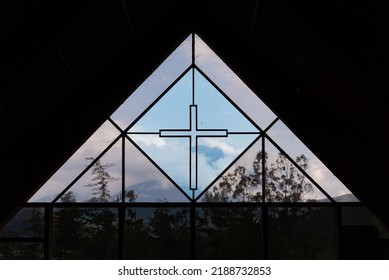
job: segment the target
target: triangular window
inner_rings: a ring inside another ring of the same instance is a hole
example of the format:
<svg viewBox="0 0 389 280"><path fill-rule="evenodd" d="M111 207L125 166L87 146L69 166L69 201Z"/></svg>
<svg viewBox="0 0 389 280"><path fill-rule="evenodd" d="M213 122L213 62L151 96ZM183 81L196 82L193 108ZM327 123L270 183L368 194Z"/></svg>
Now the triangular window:
<svg viewBox="0 0 389 280"><path fill-rule="evenodd" d="M370 218L360 222L357 218L362 211L367 218L369 213L351 192L306 146L260 98L260 93L254 93L215 53L197 34L190 34L166 59L52 176L29 200L21 211L0 230L0 258L23 258L30 254L31 258L84 259L92 258L169 259L189 258L218 259L301 258L310 259L338 258L335 242L340 235L341 227L358 224L379 226L380 236L387 236L387 231L378 221ZM294 235L294 241L289 243L291 231Z"/></svg>
<svg viewBox="0 0 389 280"><path fill-rule="evenodd" d="M28 202L60 202L62 197L72 192L77 202L100 201L93 194L93 185L90 181L97 178L99 169L105 169L112 177L107 183L106 202L113 202L126 197L126 192L133 192L139 200L162 201L215 201L217 196L224 201L289 202L359 201L260 99L239 78L208 46L198 35L189 35L161 65L118 109L62 167L46 182Z"/></svg>

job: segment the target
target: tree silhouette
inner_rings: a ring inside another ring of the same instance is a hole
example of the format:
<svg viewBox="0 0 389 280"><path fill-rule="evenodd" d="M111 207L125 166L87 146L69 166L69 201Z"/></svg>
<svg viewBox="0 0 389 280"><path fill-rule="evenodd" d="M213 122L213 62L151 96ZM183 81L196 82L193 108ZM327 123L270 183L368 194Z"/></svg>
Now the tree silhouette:
<svg viewBox="0 0 389 280"><path fill-rule="evenodd" d="M83 253L85 245L88 241L85 235L85 228L84 213L83 209L72 207L59 207L54 212L54 256L58 259L82 259L85 257ZM71 190L61 197L61 203L72 203L76 202L76 198Z"/></svg>
<svg viewBox="0 0 389 280"><path fill-rule="evenodd" d="M28 226L26 230L31 237L40 237L44 236L44 210L41 208L31 208L31 213L28 219L27 220Z"/></svg>
<svg viewBox="0 0 389 280"><path fill-rule="evenodd" d="M273 162L269 162L267 153L264 154L265 162L263 171L263 155L261 150L256 155L252 164L252 171L248 172L246 166L238 166L233 171L228 173L222 177L218 185L213 186L209 191L204 194L203 202L231 202L235 201L244 202L262 202L262 185L265 181L265 197L267 202L292 202L315 201L304 197L313 192L313 186L309 181L287 157L283 153L278 153L278 157ZM303 155L296 157L296 164L305 171L309 169L308 159Z"/></svg>
<svg viewBox="0 0 389 280"><path fill-rule="evenodd" d="M262 202L262 185L265 181L266 202L298 202L311 201L308 197L313 191L313 186L296 166L281 153L270 161L267 154L260 152L256 154L251 166L239 166L222 177L218 184L204 194L203 202ZM260 258L262 240L261 227L262 220L261 209L256 206L238 207L198 207L196 213L196 230L197 257L205 259L256 259ZM59 207L54 211L54 257L60 259L114 259L118 257L118 215L115 209L108 207ZM126 257L130 259L185 259L190 257L190 208L176 208L166 207L144 208L127 208L125 221L126 233ZM321 211L310 211L308 207L284 207L269 207L269 229L272 230L271 243L278 246L270 247L273 258L292 257L326 258L329 254L324 250L323 243L318 243L315 238L320 235L320 227L315 222ZM109 163L102 164L98 159L91 170L93 176L90 183L84 186L91 188L93 196L88 202L96 203L121 202L121 197L112 200L109 190L109 185L118 179L108 173L113 164ZM29 220L30 230L38 233L39 213L35 213ZM294 160L302 170L308 170L309 166L307 158L302 154ZM76 202L75 194L70 191L61 198L61 202L69 203ZM125 195L129 202L136 202L138 195L134 190L127 190ZM302 229L307 223L314 225L309 231ZM326 233L322 240L330 240L330 235ZM290 240L299 245L290 244ZM93 157L85 160L94 161ZM305 247L303 252L298 247Z"/></svg>
<svg viewBox="0 0 389 280"><path fill-rule="evenodd" d="M118 178L113 177L108 173L108 169L114 165L113 163L109 163L103 164L98 159L94 165L92 169L92 175L94 175L91 182L85 186L92 188L94 197L89 202L108 202L111 197L110 195L109 188L108 189L110 183L118 180ZM93 162L94 158L93 157L89 157L85 159Z"/></svg>
<svg viewBox="0 0 389 280"><path fill-rule="evenodd" d="M270 202L292 202L315 201L311 199L306 200L305 197L308 194L313 192L312 184L308 181L304 175L299 172L297 168L292 162L288 160L284 154L279 153L275 163L271 163L269 168L268 168L265 176L266 182L265 188L266 194L266 200ZM308 159L303 155L296 157L296 162L305 172L308 168Z"/></svg>
<svg viewBox="0 0 389 280"><path fill-rule="evenodd" d="M149 223L151 231L151 235L154 239L155 248L159 254L156 257L160 259L164 258L171 259L188 259L190 255L189 250L189 243L190 237L189 230L190 212L188 208L170 208L163 207L155 209Z"/></svg>
<svg viewBox="0 0 389 280"><path fill-rule="evenodd" d="M103 208L86 208L83 217L85 232L88 241L86 249L86 258L101 259L113 259L117 258L117 248L118 244L117 240L118 236L117 229L118 231L117 210L105 207ZM92 178L92 182L85 186L93 189L92 193L93 197L88 201L94 203L98 202L102 203L111 201L111 197L109 189L109 184L120 179L109 175L109 168L113 167L114 163L106 163L104 164L97 160L94 165L91 172L94 177ZM94 157L89 157L85 160L93 161Z"/></svg>
<svg viewBox="0 0 389 280"><path fill-rule="evenodd" d="M117 249L118 245L117 238L118 234L117 217L117 210L107 207L89 207L85 208L73 207L58 207L54 214L54 257L60 259L113 259L117 258ZM112 177L109 173L109 168L114 165L111 163L102 164L98 159L91 170L93 176L90 183L84 186L92 189L92 198L87 202L96 203L105 203L111 201L111 196L109 190L109 184L119 179ZM74 193L70 191L64 194L61 198L61 202L66 203L74 203L76 200ZM94 158L90 157L85 159L92 162Z"/></svg>
<svg viewBox="0 0 389 280"><path fill-rule="evenodd" d="M36 238L43 237L44 231L44 210L41 208L22 208L18 214L14 218L14 224L10 230L2 229L0 232L0 237L27 237ZM0 242L0 259L25 259L29 260L36 259L43 259L43 244L36 242Z"/></svg>
<svg viewBox="0 0 389 280"><path fill-rule="evenodd" d="M259 259L261 256L261 213L259 209L255 207L235 208L231 207L219 208L220 207L212 208L205 207L198 209L196 216L196 231L197 257L200 259Z"/></svg>
<svg viewBox="0 0 389 280"><path fill-rule="evenodd" d="M312 202L308 195L314 192L312 184L284 154L278 153L276 157L269 159L269 155L259 150L250 166L239 166L222 177L218 184L209 189L204 195L203 202L263 202L263 183L265 183L265 198L267 202L287 203L306 202ZM231 207L221 208L203 207L197 216L197 236L198 250L200 258L222 258L243 259L260 258L261 231L260 226L263 218L258 207L230 208ZM328 257L326 247L332 236L327 232L323 235L316 226L326 219L322 218L317 222L314 217L321 217L320 210L307 207L269 207L268 212L269 230L272 230L270 241L270 252L273 258L323 258ZM307 171L309 167L308 159L303 155L296 157L295 162L302 170ZM310 227L306 225L316 225Z"/></svg>

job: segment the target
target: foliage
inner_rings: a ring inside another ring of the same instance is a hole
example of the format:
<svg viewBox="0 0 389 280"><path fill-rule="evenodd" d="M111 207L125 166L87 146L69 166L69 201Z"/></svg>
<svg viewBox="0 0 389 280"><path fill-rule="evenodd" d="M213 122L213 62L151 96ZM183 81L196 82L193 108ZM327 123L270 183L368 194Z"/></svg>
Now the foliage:
<svg viewBox="0 0 389 280"><path fill-rule="evenodd" d="M269 164L268 155L259 150L252 164L252 171L248 172L246 166L239 166L234 170L223 176L221 182L213 187L204 195L203 202L231 202L235 201L244 202L261 202L263 198L262 195L262 185L265 183L266 202L293 202L314 201L306 198L308 194L313 192L313 186L309 181L287 157L280 152L275 160ZM309 167L307 158L303 155L296 157L295 163L305 172Z"/></svg>
<svg viewBox="0 0 389 280"><path fill-rule="evenodd" d="M108 187L110 183L118 180L118 178L113 177L108 173L108 169L114 165L113 163L109 163L103 164L98 159L94 165L92 171L93 178L91 183L87 184L86 187L91 187L93 191L92 194L95 196L89 202L108 202L111 196ZM85 159L93 162L94 158L93 157L89 157Z"/></svg>
<svg viewBox="0 0 389 280"><path fill-rule="evenodd" d="M54 256L59 259L113 259L117 258L117 249L118 245L117 238L118 233L117 218L117 211L110 208L97 208L59 207L55 213L54 222L54 233L55 247ZM117 180L109 174L108 169L114 165L110 163L102 164L98 159L92 169L93 177L91 182L85 186L91 188L93 197L88 201L93 203L102 202L109 202L111 198L109 191L109 184ZM69 191L61 198L61 202L66 203L73 203L77 201L72 191ZM85 160L93 161L95 159L90 157Z"/></svg>
<svg viewBox="0 0 389 280"><path fill-rule="evenodd" d="M267 202L297 202L310 201L306 198L313 190L312 185L282 153L271 163L267 155L258 152L250 168L241 166L223 176L221 182L205 194L203 202L262 202L262 185L265 181L265 193ZM195 214L196 228L196 254L199 259L261 259L262 233L262 213L258 207L205 207L198 207ZM126 209L125 222L125 257L131 259L190 259L190 208L159 207L151 208L134 207ZM118 257L118 214L115 209L108 207L64 207L58 206L54 213L54 257L58 259L114 259ZM331 243L330 219L320 211L314 211L306 207L271 207L269 211L269 253L271 258L329 258L334 253L324 245ZM110 163L102 164L98 159L91 171L94 178L85 186L92 189L93 197L87 202L102 203L123 200L120 196L112 200L109 190L109 184L117 180L109 174ZM39 244L15 244L0 244L1 258L42 258L43 247ZM27 231L34 236L43 236L42 213L34 208L29 217ZM295 161L301 169L306 171L309 167L307 158L302 154ZM60 198L62 203L72 203L77 202L74 193L70 191ZM132 190L127 190L125 195L129 202L136 202L138 195ZM94 161L93 157L86 160ZM329 230L323 231L323 226Z"/></svg>
<svg viewBox="0 0 389 280"><path fill-rule="evenodd" d="M262 186L265 182L265 198L267 202L304 202L313 201L306 197L313 192L313 186L309 181L287 157L280 152L275 158L270 161L267 154L260 151L256 154L251 167L239 166L223 177L221 181L207 192L203 198L203 202L263 202L263 191ZM258 259L261 245L261 231L262 217L256 208L219 208L205 207L200 210L197 220L197 240L199 247L199 257L207 259L229 259L249 258ZM307 258L311 259L318 258L330 258L334 256L326 244L332 244L331 232L320 230L320 225L325 221L325 228L332 229L327 223L329 215L321 217L320 212L307 207L271 207L268 214L269 228L272 232L269 240L271 257L276 259ZM309 167L308 160L303 154L294 159L296 163L302 170L307 171ZM315 218L320 217L319 221Z"/></svg>
<svg viewBox="0 0 389 280"><path fill-rule="evenodd" d="M127 243L126 250L126 257L130 259L187 259L190 257L189 248L190 241L189 220L189 209L185 208L175 208L159 207L157 208L131 208L127 210L126 224L127 228L126 233L126 239Z"/></svg>
<svg viewBox="0 0 389 280"><path fill-rule="evenodd" d="M261 213L256 207L234 208L213 208L203 207L197 211L196 220L196 229L197 257L201 259L257 259L261 258L260 254L261 242Z"/></svg>
<svg viewBox="0 0 389 280"><path fill-rule="evenodd" d="M86 238L84 233L85 229L84 213L82 209L71 207L58 207L54 213L54 257L60 259L80 259L84 257L82 253L84 244L83 240ZM74 195L71 191L61 197L61 203L72 203L77 201Z"/></svg>
<svg viewBox="0 0 389 280"><path fill-rule="evenodd" d="M23 208L15 217L14 224L8 229L6 228L1 230L1 237L38 237L43 237L44 229L43 222L44 213L42 208ZM23 242L0 242L0 259L43 259L43 243Z"/></svg>

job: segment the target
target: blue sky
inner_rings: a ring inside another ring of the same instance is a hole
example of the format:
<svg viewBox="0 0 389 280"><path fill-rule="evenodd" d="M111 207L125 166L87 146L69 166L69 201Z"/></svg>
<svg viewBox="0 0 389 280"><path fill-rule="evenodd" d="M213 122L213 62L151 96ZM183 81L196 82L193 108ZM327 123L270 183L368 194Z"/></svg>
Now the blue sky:
<svg viewBox="0 0 389 280"><path fill-rule="evenodd" d="M231 132L258 132L258 130L214 87L195 69L195 103L198 107L198 129L227 129ZM161 129L188 129L190 112L189 108L192 103L192 71L189 71L180 81L165 94L161 100L136 123L134 128L130 129L130 132L140 131L157 132Z"/></svg>
<svg viewBox="0 0 389 280"><path fill-rule="evenodd" d="M230 132L251 132L257 134L249 135L241 135L231 134L226 137L200 137L198 145L205 147L198 151L198 187L197 196L258 136L259 132L221 93L200 74L197 70L191 70L154 105L130 130L129 135L178 185L191 196L189 188L189 138L162 138L157 135L133 135L131 132L157 132L161 129L189 129L190 123L190 107L193 103L192 95L193 91L192 85L193 71L195 82L194 103L198 109L198 129L224 129ZM218 152L218 158L211 155ZM192 152L192 158L197 156ZM150 141L151 138L156 142ZM171 157L174 153L175 157Z"/></svg>

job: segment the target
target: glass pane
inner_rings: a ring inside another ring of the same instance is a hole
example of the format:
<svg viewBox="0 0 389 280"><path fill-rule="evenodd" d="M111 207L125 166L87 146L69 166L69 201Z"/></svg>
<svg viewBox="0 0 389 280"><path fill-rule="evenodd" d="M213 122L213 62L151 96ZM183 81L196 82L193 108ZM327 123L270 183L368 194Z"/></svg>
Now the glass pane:
<svg viewBox="0 0 389 280"><path fill-rule="evenodd" d="M176 79L191 65L192 59L191 60L192 35L189 35L173 53L130 95L130 96L115 112L111 117L118 125L120 127L124 130L156 99L160 96L167 87Z"/></svg>
<svg viewBox="0 0 389 280"><path fill-rule="evenodd" d="M179 187L191 197L195 198L213 182L243 150L255 140L260 132L236 108L197 71L189 72L158 101L129 131L129 137L163 170L172 178ZM195 78L195 92L192 91L192 78Z"/></svg>
<svg viewBox="0 0 389 280"><path fill-rule="evenodd" d="M129 137L137 144L139 148L149 155L156 165L158 165L189 197L192 197L192 193L189 189L189 142L186 138L161 138L157 135L148 135L133 135Z"/></svg>
<svg viewBox="0 0 389 280"><path fill-rule="evenodd" d="M264 129L274 120L276 119L276 115L270 110L268 106L263 103L254 92L252 92L244 82L220 59L200 37L196 35L195 38L195 63L216 85L260 127Z"/></svg>
<svg viewBox="0 0 389 280"><path fill-rule="evenodd" d="M259 139L248 151L241 156L237 162L224 173L222 177L218 179L208 191L201 197L200 202L262 202L262 139Z"/></svg>
<svg viewBox="0 0 389 280"><path fill-rule="evenodd" d="M42 243L15 242L0 242L0 260L41 260L44 258L44 254L43 249L44 247Z"/></svg>
<svg viewBox="0 0 389 280"><path fill-rule="evenodd" d="M262 223L261 218L261 210L258 208L201 208L196 211L196 255L198 259L261 259L261 247L262 238L261 227Z"/></svg>
<svg viewBox="0 0 389 280"><path fill-rule="evenodd" d="M77 207L65 208L59 207L54 209L54 231L53 235L54 241L54 245L53 255L54 259L70 259L77 260L100 259L104 260L109 259L118 259L118 216L117 209L111 208L75 208Z"/></svg>
<svg viewBox="0 0 389 280"><path fill-rule="evenodd" d="M202 74L195 70L195 77L194 75L195 83L194 104L198 105L198 129L209 129L211 128L226 129L230 132L258 132L258 129L244 116L238 110L235 106L206 79Z"/></svg>
<svg viewBox="0 0 389 280"><path fill-rule="evenodd" d="M265 200L268 202L328 202L329 200L302 172L298 170L294 163L288 160L285 155L281 153L278 149L267 140L265 141L266 158L266 164L265 168L266 172L266 180L265 184L266 190L266 195ZM309 162L304 154L296 156L295 161L305 172L309 172L310 166Z"/></svg>
<svg viewBox="0 0 389 280"><path fill-rule="evenodd" d="M131 142L126 140L125 146L126 144L125 155L126 159L125 163L126 175L126 200L128 202L187 202L188 198L174 185L146 158L139 151Z"/></svg>
<svg viewBox="0 0 389 280"><path fill-rule="evenodd" d="M223 140L216 138L205 138L198 141L198 173L199 189L196 193L196 196L209 186L217 177L225 172L227 167L259 136L254 134L233 134L228 136L228 138Z"/></svg>
<svg viewBox="0 0 389 280"><path fill-rule="evenodd" d="M188 109L192 99L192 75L189 71L185 76L178 81L163 97L159 102L154 105L129 131L129 136L144 152L148 154L155 163L178 185L191 197L191 193L188 188L189 176L189 138L167 137L160 137L159 133L160 129L184 129L188 127L189 121L189 113ZM138 132L151 132L157 134L135 134Z"/></svg>
<svg viewBox="0 0 389 280"><path fill-rule="evenodd" d="M310 168L307 171L308 175L312 177L335 201L342 202L358 202L358 200L336 176L312 153L283 122L279 120L268 132L268 135L288 154L294 159L303 154L309 161Z"/></svg>
<svg viewBox="0 0 389 280"><path fill-rule="evenodd" d="M128 132L159 132L160 129L187 129L190 123L189 118L190 117L189 108L192 102L192 71L189 71L186 75L181 78L150 110L145 113L142 117Z"/></svg>
<svg viewBox="0 0 389 280"><path fill-rule="evenodd" d="M0 237L43 237L44 233L44 208L22 208L4 227L0 229Z"/></svg>
<svg viewBox="0 0 389 280"><path fill-rule="evenodd" d="M279 208L269 208L268 217L269 259L298 259L302 260L319 259L337 259L336 244L336 235L334 209L330 208L291 207L287 208L277 207Z"/></svg>
<svg viewBox="0 0 389 280"><path fill-rule="evenodd" d="M122 175L122 162L121 158L122 152L122 142L119 140L116 144L109 149L74 185L57 201L60 202L115 202L120 201L121 197L122 183L121 179ZM85 158L85 166L89 165L95 158Z"/></svg>
<svg viewBox="0 0 389 280"><path fill-rule="evenodd" d="M175 208L167 208L128 208L126 212L126 259L190 259L190 209L177 207Z"/></svg>
<svg viewBox="0 0 389 280"><path fill-rule="evenodd" d="M380 239L381 238L389 238L389 229L385 227L385 225L378 220L366 207L343 207L342 210L342 225L371 225L375 226L378 231Z"/></svg>
<svg viewBox="0 0 389 280"><path fill-rule="evenodd" d="M107 120L65 163L35 194L28 202L50 202L64 189L70 184L72 180L78 176L85 168L85 158L90 157L96 157L119 135L119 131Z"/></svg>

